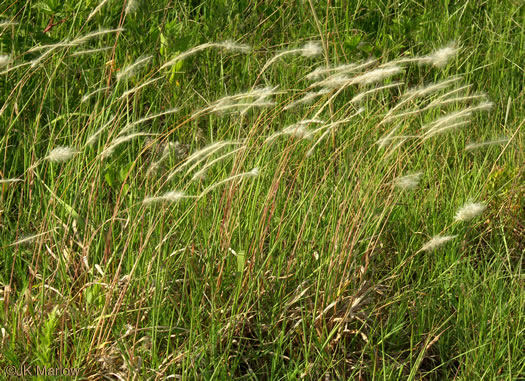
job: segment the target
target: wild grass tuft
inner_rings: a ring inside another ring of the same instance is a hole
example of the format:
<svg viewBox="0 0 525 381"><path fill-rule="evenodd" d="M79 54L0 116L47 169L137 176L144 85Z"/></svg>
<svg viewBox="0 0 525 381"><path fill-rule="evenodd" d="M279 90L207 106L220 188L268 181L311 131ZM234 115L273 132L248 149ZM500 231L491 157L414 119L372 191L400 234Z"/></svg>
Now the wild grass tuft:
<svg viewBox="0 0 525 381"><path fill-rule="evenodd" d="M212 5L205 3L140 1L46 2L14 2L5 7L0 25L0 71L2 98L0 125L0 369L28 364L63 369L82 368L78 379L340 379L517 380L524 372L523 339L523 210L523 72L519 47L523 47L522 8L514 3L428 2L423 9L413 2L303 2L279 4L237 1Z"/></svg>

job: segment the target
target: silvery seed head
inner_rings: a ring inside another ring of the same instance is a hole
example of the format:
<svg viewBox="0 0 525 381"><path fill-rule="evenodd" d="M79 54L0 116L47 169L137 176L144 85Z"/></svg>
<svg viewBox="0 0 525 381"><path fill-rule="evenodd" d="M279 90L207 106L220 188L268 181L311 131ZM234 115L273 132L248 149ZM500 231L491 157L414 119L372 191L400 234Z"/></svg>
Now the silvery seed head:
<svg viewBox="0 0 525 381"><path fill-rule="evenodd" d="M486 205L482 203L478 203L468 202L461 207L457 212L455 216L455 221L466 221L474 218L482 214L486 208Z"/></svg>
<svg viewBox="0 0 525 381"><path fill-rule="evenodd" d="M62 146L60 146L52 150L46 158L50 161L55 162L65 162L71 159L74 155L78 153L78 151L70 147Z"/></svg>

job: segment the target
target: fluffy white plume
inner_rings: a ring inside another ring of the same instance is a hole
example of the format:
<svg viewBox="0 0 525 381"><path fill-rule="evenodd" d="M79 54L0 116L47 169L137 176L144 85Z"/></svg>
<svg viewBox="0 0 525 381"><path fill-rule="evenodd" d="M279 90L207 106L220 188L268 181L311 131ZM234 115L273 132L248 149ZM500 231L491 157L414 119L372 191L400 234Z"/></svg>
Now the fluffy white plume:
<svg viewBox="0 0 525 381"><path fill-rule="evenodd" d="M478 203L468 202L460 208L457 212L455 216L455 221L465 221L470 220L482 214L486 210L486 205L482 203Z"/></svg>
<svg viewBox="0 0 525 381"><path fill-rule="evenodd" d="M456 235L448 236L441 236L439 235L434 237L422 246L421 250L424 251L431 251L436 249L437 248L450 241L457 237Z"/></svg>
<svg viewBox="0 0 525 381"><path fill-rule="evenodd" d="M468 151L487 146L491 145L495 145L507 143L510 140L507 138L502 138L500 139L499 139L487 141L475 143L471 143L466 146L464 149Z"/></svg>
<svg viewBox="0 0 525 381"><path fill-rule="evenodd" d="M0 55L0 67L6 66L6 65L10 63L11 59L9 55Z"/></svg>
<svg viewBox="0 0 525 381"><path fill-rule="evenodd" d="M184 192L178 191L171 191L157 197L149 197L143 200L143 204L150 204L156 202L162 201L175 202L188 197Z"/></svg>
<svg viewBox="0 0 525 381"><path fill-rule="evenodd" d="M54 162L65 162L69 160L75 155L79 152L78 151L70 147L62 146L60 146L52 150L46 158L48 160Z"/></svg>
<svg viewBox="0 0 525 381"><path fill-rule="evenodd" d="M427 63L439 68L443 67L447 64L449 60L455 56L459 50L453 43L445 47L437 50L428 56L424 57L422 63Z"/></svg>
<svg viewBox="0 0 525 381"><path fill-rule="evenodd" d="M307 43L303 46L301 54L306 57L311 57L316 56L322 53L322 49L320 44L317 42L312 42L312 41Z"/></svg>
<svg viewBox="0 0 525 381"><path fill-rule="evenodd" d="M413 189L417 187L423 173L422 172L418 172L416 173L407 175L394 179L394 185L399 188L402 189Z"/></svg>

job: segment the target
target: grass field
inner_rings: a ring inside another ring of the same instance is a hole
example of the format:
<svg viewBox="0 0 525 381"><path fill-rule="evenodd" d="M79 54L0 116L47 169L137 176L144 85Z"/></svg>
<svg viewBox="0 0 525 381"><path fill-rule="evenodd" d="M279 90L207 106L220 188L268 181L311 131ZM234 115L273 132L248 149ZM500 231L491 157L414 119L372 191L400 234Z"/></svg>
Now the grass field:
<svg viewBox="0 0 525 381"><path fill-rule="evenodd" d="M519 380L525 376L525 297L524 282L525 222L524 140L525 110L525 6L520 0L438 1L423 0L277 1L42 0L2 2L0 11L0 379L28 366L33 375L41 369L80 370L74 379L421 380Z"/></svg>

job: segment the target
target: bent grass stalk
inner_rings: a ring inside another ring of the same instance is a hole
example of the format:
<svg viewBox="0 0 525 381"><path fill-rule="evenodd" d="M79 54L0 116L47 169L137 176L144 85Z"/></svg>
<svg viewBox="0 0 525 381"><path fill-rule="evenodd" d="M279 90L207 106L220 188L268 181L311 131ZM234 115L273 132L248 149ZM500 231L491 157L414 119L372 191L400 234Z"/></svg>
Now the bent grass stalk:
<svg viewBox="0 0 525 381"><path fill-rule="evenodd" d="M22 179L16 178L9 178L7 179L3 178L5 179L0 179L0 184L8 184L18 182L24 181Z"/></svg>
<svg viewBox="0 0 525 381"><path fill-rule="evenodd" d="M258 75L257 79L276 61L280 58L286 55L300 54L306 57L312 57L318 55L322 53L322 49L319 43L313 42L307 42L302 48L298 48L284 51L277 54L269 60L268 60L260 71Z"/></svg>
<svg viewBox="0 0 525 381"><path fill-rule="evenodd" d="M81 103L85 103L88 100L94 95L100 92L102 92L110 89L110 87L104 87L99 89L92 91L94 92L89 93L82 97L81 102Z"/></svg>
<svg viewBox="0 0 525 381"><path fill-rule="evenodd" d="M71 56L77 56L91 54L95 54L101 52L107 51L112 49L114 47L108 46L105 47L93 49L90 49L78 51L72 53Z"/></svg>
<svg viewBox="0 0 525 381"><path fill-rule="evenodd" d="M404 105L418 97L422 97L428 95L445 88L451 84L463 78L461 76L457 76L452 78L428 85L423 87L419 87L414 89L409 90L402 95L404 99L399 102L391 109L387 113L383 119L388 119L392 114ZM382 121L381 120L380 125L386 122Z"/></svg>
<svg viewBox="0 0 525 381"><path fill-rule="evenodd" d="M119 134L122 134L128 131L138 125L157 118L175 113L179 111L179 108L174 108L167 110L150 116L144 117L127 125L123 128Z"/></svg>
<svg viewBox="0 0 525 381"><path fill-rule="evenodd" d="M446 243L456 238L457 236L458 235L453 235L445 236L437 235L432 238L432 239L428 241L421 247L420 251L432 251L442 246Z"/></svg>
<svg viewBox="0 0 525 381"><path fill-rule="evenodd" d="M207 146L191 155L180 165L173 171L167 177L166 181L169 181L174 176L196 160L207 157L211 155L226 146L229 145L241 144L241 142L229 141L220 141Z"/></svg>
<svg viewBox="0 0 525 381"><path fill-rule="evenodd" d="M102 0L93 10L88 16L87 21L88 21L98 13L102 7L106 4L108 0Z"/></svg>
<svg viewBox="0 0 525 381"><path fill-rule="evenodd" d="M99 156L103 159L105 159L109 157L113 154L115 149L120 145L133 139L137 137L144 136L157 136L160 134L152 133L148 133L138 132L140 133L136 133L129 135L123 136L116 139L103 151L101 152Z"/></svg>
<svg viewBox="0 0 525 381"><path fill-rule="evenodd" d="M243 150L247 148L243 146L243 147L238 148L231 151L207 163L197 172L196 172L192 178L192 180L195 180L201 178L205 174L207 170L215 164L236 153L242 150ZM198 165L196 162L196 164L187 170L186 175L187 175Z"/></svg>
<svg viewBox="0 0 525 381"><path fill-rule="evenodd" d="M465 150L468 151L473 150L487 146L494 145L498 145L507 143L509 140L509 138L502 138L500 139L492 140L481 142L475 143L471 143L466 146L465 145Z"/></svg>
<svg viewBox="0 0 525 381"><path fill-rule="evenodd" d="M366 110L364 108L360 108L356 113L349 117L339 121L333 122L324 126L322 126L312 131L312 135L324 129L326 129L326 130L316 141L308 151L307 150L306 156L311 156L313 153L315 149L326 136L329 132L333 130L340 125L348 122L356 116L360 114Z"/></svg>
<svg viewBox="0 0 525 381"><path fill-rule="evenodd" d="M121 79L127 78L133 75L136 70L141 66L145 65L151 60L152 56L147 56L145 57L139 58L137 61L130 65L124 68L116 75L117 81L123 80Z"/></svg>
<svg viewBox="0 0 525 381"><path fill-rule="evenodd" d="M161 66L159 70L165 69L174 65L178 62L199 52L209 48L223 48L230 51L237 51L241 52L246 53L250 52L251 48L247 45L243 44L237 44L230 41L226 41L221 43L206 43L195 47L190 49L189 50L178 55Z"/></svg>
<svg viewBox="0 0 525 381"><path fill-rule="evenodd" d="M260 168L256 167L251 170L251 171L238 174L227 178L212 185L203 191L198 197L201 198L216 188L228 182L232 181L236 179L250 177L256 177L260 174L259 169Z"/></svg>
<svg viewBox="0 0 525 381"><path fill-rule="evenodd" d="M91 145L95 142L97 138L117 117L117 114L113 114L108 121L93 134L88 138L84 147Z"/></svg>
<svg viewBox="0 0 525 381"><path fill-rule="evenodd" d="M162 79L164 79L162 77L158 77L153 79L152 79L127 91L126 91L117 99L121 100L132 94L145 87Z"/></svg>

